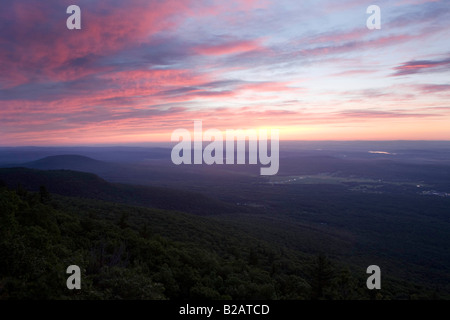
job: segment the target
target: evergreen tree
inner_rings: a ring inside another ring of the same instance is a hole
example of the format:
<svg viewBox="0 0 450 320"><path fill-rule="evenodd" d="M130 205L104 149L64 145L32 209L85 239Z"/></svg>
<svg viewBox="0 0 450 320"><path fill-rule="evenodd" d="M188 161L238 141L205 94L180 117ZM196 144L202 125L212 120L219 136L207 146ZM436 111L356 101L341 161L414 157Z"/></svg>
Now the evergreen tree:
<svg viewBox="0 0 450 320"><path fill-rule="evenodd" d="M321 299L325 299L329 298L329 288L330 288L334 273L334 269L329 259L323 255L318 255L314 261L310 269L310 278L311 292L310 297L314 300Z"/></svg>

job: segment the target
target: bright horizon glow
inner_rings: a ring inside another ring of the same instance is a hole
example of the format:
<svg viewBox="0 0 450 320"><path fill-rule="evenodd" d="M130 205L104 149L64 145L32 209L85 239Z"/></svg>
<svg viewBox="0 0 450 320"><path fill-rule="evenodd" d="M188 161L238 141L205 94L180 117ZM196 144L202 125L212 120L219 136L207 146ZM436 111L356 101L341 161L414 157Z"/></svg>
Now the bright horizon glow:
<svg viewBox="0 0 450 320"><path fill-rule="evenodd" d="M103 143L81 143L53 144L13 145L0 145L0 148L9 148L46 147L53 148L76 147L146 147L161 146L165 148L172 148L178 142L164 141L147 141L135 142L127 142L119 143L121 142ZM388 142L403 142L407 143L426 142L435 142L450 143L450 140L404 140L400 139L396 140L361 140L357 139L353 140L295 140L285 139L283 140L279 139L280 143L301 143L306 142L319 143L334 142L338 143L343 142L347 143L360 142ZM204 141L205 145L210 141Z"/></svg>
<svg viewBox="0 0 450 320"><path fill-rule="evenodd" d="M204 129L279 129L281 141L335 141L450 140L450 51L446 39L450 39L450 7L447 0L378 0L382 15L381 30L368 30L366 8L373 3L361 0L275 1L229 0L145 1L135 0L120 2L77 0L82 13L82 30L66 29L66 7L73 3L53 0L42 2L4 0L0 17L0 146L113 145L170 142L171 132L182 127L192 132L194 119L202 120Z"/></svg>

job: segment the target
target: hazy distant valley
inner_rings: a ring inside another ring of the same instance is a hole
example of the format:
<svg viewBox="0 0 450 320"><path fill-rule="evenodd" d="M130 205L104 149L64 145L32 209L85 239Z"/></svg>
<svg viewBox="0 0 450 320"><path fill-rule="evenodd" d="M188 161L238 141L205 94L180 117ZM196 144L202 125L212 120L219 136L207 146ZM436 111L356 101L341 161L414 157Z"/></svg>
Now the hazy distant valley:
<svg viewBox="0 0 450 320"><path fill-rule="evenodd" d="M387 298L410 298L421 293L422 287L443 297L448 297L450 290L449 284L450 206L450 142L286 142L281 145L279 174L272 176L259 176L259 166L241 165L173 165L170 160L170 147L128 147L0 148L0 180L12 190L19 188L36 192L44 185L57 202L72 199L70 207L88 211L95 207L94 201L101 201L100 208L112 203L139 208L167 210L164 229L153 219L154 232L175 241L190 242L200 247L209 229L195 227L197 240L191 240L191 231L184 230L190 237L169 232L178 218L174 211L187 213L182 219L205 219L207 225L212 224L219 235L236 239L245 235L273 246L275 250L287 250L298 257L312 257L323 254L336 263L348 266L353 274L365 277L364 268L371 264L380 265L389 287ZM208 243L208 248L220 255L219 245ZM130 225L144 218L131 214ZM104 217L116 222L120 217L105 213ZM274 268L274 261L260 268ZM303 275L308 288L308 275ZM242 235L230 233L231 228Z"/></svg>

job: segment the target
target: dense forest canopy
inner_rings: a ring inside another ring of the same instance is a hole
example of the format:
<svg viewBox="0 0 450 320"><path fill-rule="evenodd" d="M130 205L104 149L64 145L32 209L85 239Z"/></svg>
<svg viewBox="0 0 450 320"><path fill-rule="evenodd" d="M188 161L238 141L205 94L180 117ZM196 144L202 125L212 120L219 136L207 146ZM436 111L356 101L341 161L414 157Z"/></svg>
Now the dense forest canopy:
<svg viewBox="0 0 450 320"><path fill-rule="evenodd" d="M9 189L3 185L0 189L0 297L4 299L211 299L363 299L428 298L445 297L441 292L394 279L388 279L382 292L369 291L365 285L365 271L321 255L308 254L273 244L248 234L228 223L220 222L211 218L177 212L137 207L95 200L66 197L48 193L46 186L41 186L38 192L31 192L19 186L16 190ZM66 267L74 264L80 266L82 273L82 290L68 290L66 286Z"/></svg>

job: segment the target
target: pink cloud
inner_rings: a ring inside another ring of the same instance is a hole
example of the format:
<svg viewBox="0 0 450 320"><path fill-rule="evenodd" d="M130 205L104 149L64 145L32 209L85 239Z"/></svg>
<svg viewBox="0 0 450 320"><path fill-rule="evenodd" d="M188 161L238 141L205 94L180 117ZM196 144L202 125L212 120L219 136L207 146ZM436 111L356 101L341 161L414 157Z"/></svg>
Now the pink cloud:
<svg viewBox="0 0 450 320"><path fill-rule="evenodd" d="M260 44L260 41L256 40L245 40L243 41L233 41L221 44L215 45L201 45L194 48L194 51L199 54L206 55L224 55L240 53L256 50L262 50L266 49Z"/></svg>
<svg viewBox="0 0 450 320"><path fill-rule="evenodd" d="M355 29L350 31L340 32L328 32L320 34L317 36L313 37L306 42L310 43L322 43L326 42L341 43L345 41L356 41L361 39L368 35L368 31L362 28L358 28L360 29Z"/></svg>
<svg viewBox="0 0 450 320"><path fill-rule="evenodd" d="M73 124L60 121L68 117L51 113L49 118L45 113L25 114L21 119L12 117L13 122L3 128L3 134L5 139L27 143L77 143L102 142L126 142L132 137L134 141L151 140L151 136L157 134L168 140L172 129L191 127L194 119L203 120L205 130L209 128L216 128L224 130L228 128L256 128L262 126L276 127L310 125L334 125L354 123L358 124L362 121L383 121L389 119L413 119L436 118L442 117L441 114L409 111L389 110L373 110L357 109L333 112L318 112L280 109L263 106L247 107L237 108L209 108L196 110L185 108L170 108L163 110L149 108L141 110L132 109L112 112L107 116L105 110L95 114L95 108L88 109L78 113L84 120ZM27 126L27 132L23 131L23 126ZM69 117L78 116L72 113Z"/></svg>
<svg viewBox="0 0 450 320"><path fill-rule="evenodd" d="M417 40L426 36L424 33L420 35L391 35L368 41L352 41L339 45L330 45L307 49L300 51L301 54L305 56L318 56L318 57L326 55L339 54L354 51L367 49L372 48L378 48L388 46L405 42L413 40Z"/></svg>
<svg viewBox="0 0 450 320"><path fill-rule="evenodd" d="M389 118L421 118L434 117L439 116L438 114L424 113L416 113L396 111L390 111L368 110L350 110L344 111L339 113L338 115L344 118L354 118L361 119L359 118L368 119L373 119L382 118L380 119Z"/></svg>
<svg viewBox="0 0 450 320"><path fill-rule="evenodd" d="M128 1L126 10L120 6L114 6L108 1L87 2L83 7L82 16L82 29L77 31L67 30L64 23L66 18L64 5L44 2L30 4L26 2L15 2L1 14L0 18L11 25L7 37L3 38L1 43L3 48L0 52L0 68L4 77L10 77L14 79L4 85L8 87L25 83L33 77L33 81L66 81L76 79L91 74L105 71L107 67L97 67L81 64L86 58L107 55L127 47L148 41L149 37L162 30L166 30L175 26L176 22L172 17L182 12L184 8L188 6L188 2L170 1ZM36 70L35 74L30 74L30 70Z"/></svg>
<svg viewBox="0 0 450 320"><path fill-rule="evenodd" d="M365 70L361 69L359 70L355 69L357 70L348 70L333 74L331 76L335 77L350 76L365 75L375 73L380 71L376 70Z"/></svg>
<svg viewBox="0 0 450 320"><path fill-rule="evenodd" d="M421 85L415 86L423 93L434 93L449 92L450 90L450 85L448 84L423 84L425 85Z"/></svg>
<svg viewBox="0 0 450 320"><path fill-rule="evenodd" d="M250 90L260 92L276 92L297 91L302 89L289 87L287 86L292 83L288 82L253 82L255 83L250 83L241 85L239 88L241 90Z"/></svg>
<svg viewBox="0 0 450 320"><path fill-rule="evenodd" d="M415 60L406 62L394 68L397 71L392 75L397 76L406 75L424 72L439 71L444 71L450 69L450 58L439 60Z"/></svg>

